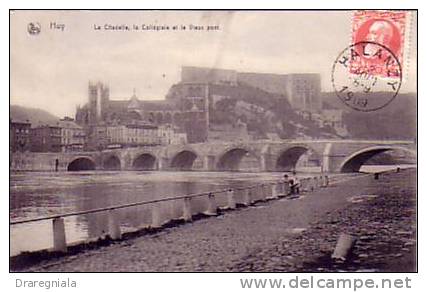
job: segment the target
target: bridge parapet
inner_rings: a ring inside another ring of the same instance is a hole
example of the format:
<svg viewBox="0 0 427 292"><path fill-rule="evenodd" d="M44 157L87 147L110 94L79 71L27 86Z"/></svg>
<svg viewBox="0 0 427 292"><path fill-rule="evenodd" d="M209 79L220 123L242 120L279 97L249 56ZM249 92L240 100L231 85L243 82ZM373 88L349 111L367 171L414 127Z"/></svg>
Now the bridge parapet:
<svg viewBox="0 0 427 292"><path fill-rule="evenodd" d="M379 153L390 150L401 150L411 153L416 156L416 144L412 141L395 140L391 141L345 140L304 140L292 141L288 140L272 141L263 140L252 142L211 142L195 144L129 148L123 149L115 149L93 152L39 153L13 153L10 165L10 170L17 170L66 171L72 162L80 159L86 166L92 162L96 170L110 169L133 170L131 169L147 170L192 169L209 171L224 170L238 170L240 161L246 156L251 156L258 161L258 171L280 171L293 169L301 155L309 151L320 159L323 172L341 172L345 163L351 160L351 163L346 166L348 170L355 170L359 164L368 158Z"/></svg>
<svg viewBox="0 0 427 292"><path fill-rule="evenodd" d="M416 145L410 141L362 141L358 143L352 141L348 143L330 143L331 147L329 153L324 158L328 160L328 167L324 168L326 172L349 172L358 171L365 162L374 156L380 153L392 150L398 150L406 152L412 155L416 156Z"/></svg>

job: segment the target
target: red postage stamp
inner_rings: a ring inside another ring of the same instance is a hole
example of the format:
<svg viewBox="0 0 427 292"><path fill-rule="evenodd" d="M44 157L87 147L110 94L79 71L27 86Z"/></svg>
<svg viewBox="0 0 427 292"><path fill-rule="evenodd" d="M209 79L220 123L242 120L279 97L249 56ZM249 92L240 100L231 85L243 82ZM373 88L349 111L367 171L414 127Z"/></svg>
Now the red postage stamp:
<svg viewBox="0 0 427 292"><path fill-rule="evenodd" d="M353 16L352 27L352 42L355 46L351 56L349 69L352 74L366 74L372 76L391 78L401 78L401 71L404 55L405 29L408 16L406 11L356 11Z"/></svg>

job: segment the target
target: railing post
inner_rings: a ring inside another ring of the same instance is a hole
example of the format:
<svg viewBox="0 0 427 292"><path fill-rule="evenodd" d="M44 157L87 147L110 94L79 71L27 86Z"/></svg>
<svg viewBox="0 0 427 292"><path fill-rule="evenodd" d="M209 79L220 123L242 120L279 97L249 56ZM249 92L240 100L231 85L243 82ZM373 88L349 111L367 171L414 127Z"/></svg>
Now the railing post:
<svg viewBox="0 0 427 292"><path fill-rule="evenodd" d="M108 224L109 236L110 236L112 240L116 240L121 239L122 236L119 223L118 216L117 212L114 210L109 210L108 213Z"/></svg>
<svg viewBox="0 0 427 292"><path fill-rule="evenodd" d="M324 177L324 187L328 187L329 183L329 178L326 174Z"/></svg>
<svg viewBox="0 0 427 292"><path fill-rule="evenodd" d="M265 201L266 197L267 199L267 193L266 195L264 184L261 184L260 186L259 184L258 191L259 192L261 196L260 201Z"/></svg>
<svg viewBox="0 0 427 292"><path fill-rule="evenodd" d="M261 198L264 202L268 197L268 190L266 184L262 184L260 188L261 190L262 198Z"/></svg>
<svg viewBox="0 0 427 292"><path fill-rule="evenodd" d="M53 247L54 251L66 252L67 251L65 230L64 219L60 217L58 217L53 219Z"/></svg>
<svg viewBox="0 0 427 292"><path fill-rule="evenodd" d="M264 197L264 198L262 199L267 200L271 194L271 189L269 184L268 183L263 185Z"/></svg>
<svg viewBox="0 0 427 292"><path fill-rule="evenodd" d="M282 197L286 196L285 195L285 183L281 181L278 184L279 188L278 195L279 198Z"/></svg>
<svg viewBox="0 0 427 292"><path fill-rule="evenodd" d="M271 198L276 199L278 198L278 193L277 189L279 185L280 184L272 184L271 186L272 190L271 188L272 191Z"/></svg>
<svg viewBox="0 0 427 292"><path fill-rule="evenodd" d="M307 187L306 180L307 179L303 178L299 180L301 181L300 182L299 185L300 183L299 189L300 187L300 192L301 194L304 190L305 192L306 185Z"/></svg>
<svg viewBox="0 0 427 292"><path fill-rule="evenodd" d="M209 193L208 196L208 205L207 212L204 214L214 216L212 215L217 215L217 205L215 200L215 196L211 193Z"/></svg>
<svg viewBox="0 0 427 292"><path fill-rule="evenodd" d="M270 199L272 195L272 185L268 183L264 185L265 194L264 198L265 196L265 199Z"/></svg>
<svg viewBox="0 0 427 292"><path fill-rule="evenodd" d="M306 185L308 186L306 188L307 192L311 192L313 190L312 187L312 181L311 177L307 177L306 179L307 181Z"/></svg>
<svg viewBox="0 0 427 292"><path fill-rule="evenodd" d="M152 217L151 228L159 228L162 226L160 210L160 206L159 203L154 203L152 207Z"/></svg>
<svg viewBox="0 0 427 292"><path fill-rule="evenodd" d="M289 180L285 179L283 185L284 183L283 188L283 190L284 196L288 196L290 193L290 191Z"/></svg>
<svg viewBox="0 0 427 292"><path fill-rule="evenodd" d="M191 203L191 199L190 197L186 197L185 199L184 197L183 213L183 217L184 221L188 222L192 221L192 216Z"/></svg>
<svg viewBox="0 0 427 292"><path fill-rule="evenodd" d="M276 186L276 189L277 197L281 197L280 196L283 192L283 183L280 181L279 181Z"/></svg>
<svg viewBox="0 0 427 292"><path fill-rule="evenodd" d="M251 197L251 189L247 188L249 189L243 190L245 191L244 196L243 203L246 207L247 206L251 205L252 202Z"/></svg>
<svg viewBox="0 0 427 292"><path fill-rule="evenodd" d="M336 244L333 254L331 256L332 259L345 261L347 259L348 255L351 251L354 246L356 241L356 237L348 234L342 233L341 233Z"/></svg>
<svg viewBox="0 0 427 292"><path fill-rule="evenodd" d="M231 189L230 188L227 192L227 198L228 204L227 208L230 209L235 209L236 207L236 202L234 196L234 191Z"/></svg>
<svg viewBox="0 0 427 292"><path fill-rule="evenodd" d="M313 185L316 190L318 187L318 177L316 176L314 177L313 178Z"/></svg>

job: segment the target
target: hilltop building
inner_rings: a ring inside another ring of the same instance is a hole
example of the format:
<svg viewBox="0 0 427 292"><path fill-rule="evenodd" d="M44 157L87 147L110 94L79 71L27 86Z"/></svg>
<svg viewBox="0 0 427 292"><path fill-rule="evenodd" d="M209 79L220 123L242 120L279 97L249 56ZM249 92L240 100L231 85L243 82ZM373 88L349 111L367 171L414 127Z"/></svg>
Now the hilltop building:
<svg viewBox="0 0 427 292"><path fill-rule="evenodd" d="M287 98L293 109L299 111L317 112L322 110L321 93L320 74L281 74L261 73L239 72L233 70L229 70L213 68L206 68L183 66L181 73L181 83L187 84L192 83L196 84L199 83L218 84L236 86L240 83L244 83L284 98Z"/></svg>

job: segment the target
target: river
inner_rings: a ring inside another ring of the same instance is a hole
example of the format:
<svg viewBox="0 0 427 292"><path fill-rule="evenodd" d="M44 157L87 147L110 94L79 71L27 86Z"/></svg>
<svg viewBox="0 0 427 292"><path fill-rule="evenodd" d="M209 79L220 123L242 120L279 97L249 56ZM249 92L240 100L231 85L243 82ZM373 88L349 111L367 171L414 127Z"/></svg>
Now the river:
<svg viewBox="0 0 427 292"><path fill-rule="evenodd" d="M10 179L10 219L14 221L79 211L162 198L229 188L247 186L264 182L275 182L282 178L283 173L206 172L158 172L136 171L86 171L84 172L32 172L12 173ZM33 251L53 247L51 220L29 223L10 226L10 255L16 255L24 251ZM67 243L97 238L104 235L107 231L107 212L98 213L66 217L65 222ZM121 228L125 231L133 230L151 224L151 205L140 206L126 208L118 211ZM160 213L165 222L171 218L178 218L182 213L182 200L159 203ZM207 206L207 201L205 197L192 199L192 212L197 213L205 210ZM226 198L225 193L215 196L219 206L226 206ZM363 171L382 170L378 167L371 166ZM300 173L301 177L314 175L312 172ZM241 200L242 193L236 192L236 201ZM319 169L310 169L318 175Z"/></svg>

